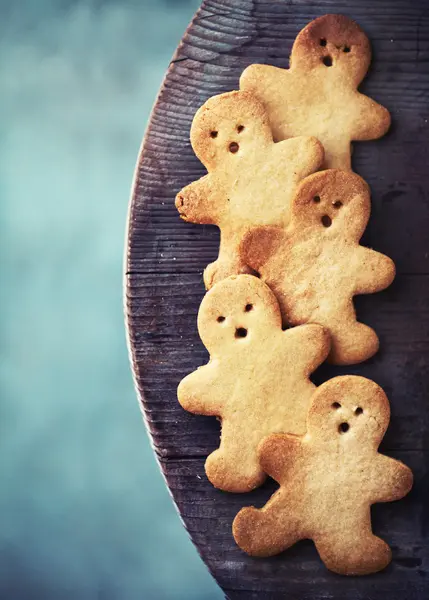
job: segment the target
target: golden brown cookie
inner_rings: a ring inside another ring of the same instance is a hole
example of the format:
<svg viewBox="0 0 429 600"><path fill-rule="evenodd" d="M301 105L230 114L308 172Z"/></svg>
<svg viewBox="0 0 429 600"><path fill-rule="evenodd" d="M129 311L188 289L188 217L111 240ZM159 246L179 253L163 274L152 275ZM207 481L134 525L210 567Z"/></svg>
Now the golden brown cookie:
<svg viewBox="0 0 429 600"><path fill-rule="evenodd" d="M280 484L280 488L262 509L247 507L239 512L233 523L233 532L236 543L251 556L271 556L281 552L302 539L312 539L324 563L330 570L347 575L362 575L382 570L391 561L391 551L387 544L372 533L370 507L374 503L398 500L408 493L412 485L412 472L403 463L378 453L377 449L388 426L390 410L386 395L378 385L364 377L345 376L332 379L320 386L314 393L308 415L307 434L301 437L275 433L261 442L258 451L261 467Z"/></svg>
<svg viewBox="0 0 429 600"><path fill-rule="evenodd" d="M299 181L319 168L323 161L323 147L314 137L301 137L274 144L266 113L261 103L251 93L234 91L210 98L196 113L191 130L191 143L197 156L208 170L208 175L182 189L176 197L176 205L183 220L195 223L217 225L221 231L219 259L207 267L204 276L206 288L230 275L251 271L241 261L237 250L239 242L245 232L259 225L285 225L289 220L290 201Z"/></svg>
<svg viewBox="0 0 429 600"><path fill-rule="evenodd" d="M354 21L343 15L328 14L309 23L298 35L292 49L289 69L283 69L268 65L254 64L245 69L240 80L240 89L254 93L263 103L268 113L275 141L303 135L314 135L323 144L325 151L325 168L335 168L351 170L351 141L375 140L386 133L390 125L390 115L386 109L357 90L368 69L371 58L370 44L366 35Z"/></svg>
<svg viewBox="0 0 429 600"><path fill-rule="evenodd" d="M290 224L287 229L273 228L262 228L251 232L243 239L240 249L244 262L257 271L277 296L285 323L296 325L307 323L319 323L330 331L332 339L330 361L337 364L352 364L364 361L377 352L379 344L377 335L371 328L357 321L353 304L353 296L377 292L387 287L395 277L395 266L391 259L359 244L370 214L370 192L367 184L357 174L335 170L326 170L311 175L300 184L292 203Z"/></svg>
<svg viewBox="0 0 429 600"><path fill-rule="evenodd" d="M232 492L246 492L260 485L266 477L257 460L257 445L267 434L275 432L305 433L306 417L311 396L315 388L308 376L324 361L329 350L329 336L320 325L308 325L282 331L279 307L274 295L262 281L250 275L230 276L216 285L204 297L198 314L198 327L201 338L210 354L210 362L182 380L178 388L178 399L183 408L193 413L220 417L222 424L220 447L209 456L206 462L206 474L215 487Z"/></svg>

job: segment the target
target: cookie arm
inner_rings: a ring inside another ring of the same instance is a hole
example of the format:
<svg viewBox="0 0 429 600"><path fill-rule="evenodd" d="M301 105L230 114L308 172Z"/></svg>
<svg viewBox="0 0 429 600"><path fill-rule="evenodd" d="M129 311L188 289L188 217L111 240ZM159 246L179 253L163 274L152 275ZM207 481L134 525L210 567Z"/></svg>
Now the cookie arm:
<svg viewBox="0 0 429 600"><path fill-rule="evenodd" d="M184 187L177 195L175 201L175 205L181 217L184 221L201 224L218 224L218 215L223 196L222 189L213 182L213 176L209 174Z"/></svg>
<svg viewBox="0 0 429 600"><path fill-rule="evenodd" d="M255 91L260 92L259 97L263 98L265 89L272 84L278 84L279 80L284 77L285 70L271 65L259 64L251 64L243 72L240 78L240 90L249 91Z"/></svg>
<svg viewBox="0 0 429 600"><path fill-rule="evenodd" d="M378 139L387 133L391 123L390 113L387 109L370 98L362 94L358 94L357 100L358 110L352 128L351 140L361 141Z"/></svg>
<svg viewBox="0 0 429 600"><path fill-rule="evenodd" d="M211 362L206 365L201 367L183 379L178 386L178 401L184 409L192 413L210 416L221 416L223 404L222 401L222 379L220 375L218 364L214 362Z"/></svg>
<svg viewBox="0 0 429 600"><path fill-rule="evenodd" d="M293 355L295 363L303 365L305 375L310 375L328 356L330 349L330 337L329 332L320 325L314 324L305 324L288 329L283 332L285 343L284 349L288 356Z"/></svg>
<svg viewBox="0 0 429 600"><path fill-rule="evenodd" d="M324 149L321 143L314 137L299 136L279 142L276 146L281 151L281 155L286 164L293 164L296 177L300 180L318 170L322 165L324 161Z"/></svg>
<svg viewBox="0 0 429 600"><path fill-rule="evenodd" d="M297 457L302 451L302 445L300 437L287 434L273 434L263 439L258 448L258 456L260 465L263 471L279 482L284 479L285 473L291 469Z"/></svg>
<svg viewBox="0 0 429 600"><path fill-rule="evenodd" d="M384 455L378 454L371 474L370 474L372 486L372 502L386 502L398 500L404 497L410 491L413 484L413 476L412 472L406 465L399 461Z"/></svg>
<svg viewBox="0 0 429 600"><path fill-rule="evenodd" d="M273 227L259 227L248 232L243 238L239 247L239 255L247 265L258 272L260 272L277 250L282 243L284 234L282 229Z"/></svg>
<svg viewBox="0 0 429 600"><path fill-rule="evenodd" d="M395 265L389 257L368 248L359 247L353 258L355 281L355 294L365 294L374 293L382 290L388 287L394 279L396 270Z"/></svg>

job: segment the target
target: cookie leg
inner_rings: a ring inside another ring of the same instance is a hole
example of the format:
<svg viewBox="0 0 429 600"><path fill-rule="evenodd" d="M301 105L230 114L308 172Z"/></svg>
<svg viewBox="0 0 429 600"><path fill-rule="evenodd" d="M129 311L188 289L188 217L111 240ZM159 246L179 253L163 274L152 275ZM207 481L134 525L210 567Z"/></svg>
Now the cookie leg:
<svg viewBox="0 0 429 600"><path fill-rule="evenodd" d="M379 347L379 341L375 331L366 325L355 321L337 322L331 325L330 329L332 337L332 344L330 353L328 359L330 363L348 365L362 362L373 356L377 351Z"/></svg>
<svg viewBox="0 0 429 600"><path fill-rule="evenodd" d="M327 535L319 540L315 540L316 547L322 560L328 569L342 575L363 575L377 572L385 568L391 562L391 552L390 548L383 540L376 536L370 531L359 535L356 523L354 528L350 527L333 535Z"/></svg>
<svg viewBox="0 0 429 600"><path fill-rule="evenodd" d="M204 272L204 281L207 291L218 282L232 275L244 274L245 273L251 274L255 272L249 268L240 256L238 250L238 245L241 239L242 234L238 231L228 234L222 230L218 259L207 266Z"/></svg>
<svg viewBox="0 0 429 600"><path fill-rule="evenodd" d="M340 139L336 136L332 139L324 139L323 142L325 152L324 169L338 169L344 171L352 171L351 161L352 147L350 143L347 139Z"/></svg>
<svg viewBox="0 0 429 600"><path fill-rule="evenodd" d="M231 257L227 259L220 257L217 260L209 264L204 271L204 275L203 275L205 287L208 290L218 282L232 275L245 274L252 274L255 272L251 269L237 257Z"/></svg>
<svg viewBox="0 0 429 600"><path fill-rule="evenodd" d="M247 452L245 448L241 450L232 448L226 443L222 442L221 447L209 455L205 464L205 470L208 478L215 487L222 490L235 493L244 493L252 490L262 484L266 477L258 464L256 450L253 453Z"/></svg>
<svg viewBox="0 0 429 600"><path fill-rule="evenodd" d="M258 435L251 441L249 433L248 424L234 420L223 419L222 423L220 447L207 457L205 468L207 477L216 488L229 492L240 493L248 492L257 487L267 478L258 462L257 448L259 441Z"/></svg>
<svg viewBox="0 0 429 600"><path fill-rule="evenodd" d="M242 509L237 515L233 523L233 532L234 538L238 546L249 555L253 556L264 557L273 556L280 553L301 539L298 525L288 513L288 512L276 506L276 501L271 501L271 504L262 509L257 509L253 507L247 507Z"/></svg>

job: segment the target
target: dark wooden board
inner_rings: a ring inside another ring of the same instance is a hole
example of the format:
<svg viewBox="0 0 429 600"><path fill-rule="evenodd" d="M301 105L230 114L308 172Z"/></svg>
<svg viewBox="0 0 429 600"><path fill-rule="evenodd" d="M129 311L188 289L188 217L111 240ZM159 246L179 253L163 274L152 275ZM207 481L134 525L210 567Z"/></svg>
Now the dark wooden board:
<svg viewBox="0 0 429 600"><path fill-rule="evenodd" d="M429 2L425 0L206 0L186 33L174 57L156 103L140 155L130 208L126 268L126 313L133 369L142 407L158 459L188 531L213 575L231 600L323 600L429 600L429 52ZM393 547L394 561L385 571L375 576L347 578L329 573L321 563L311 542L302 542L277 558L253 559L240 552L231 535L231 522L243 504L262 505L275 487L272 481L248 496L226 494L212 488L204 475L204 459L218 445L219 425L215 419L188 415L177 404L176 389L181 378L208 359L197 333L196 316L204 291L201 274L206 265L217 257L218 233L215 228L182 223L173 204L177 190L205 173L189 145L189 131L194 112L209 96L237 88L241 71L252 62L265 62L286 68L292 43L299 30L312 19L328 12L344 13L357 20L371 38L374 54L371 72L361 89L390 109L393 119L392 131L380 141L355 145L354 168L372 185L373 213L364 242L394 258L399 273L393 286L384 293L357 299L359 318L377 329L381 339L381 352L365 364L347 368L322 366L315 376L316 383L343 372L367 376L383 386L391 400L392 420L382 448L385 453L401 459L415 471L415 487L404 501L372 507L374 530Z"/></svg>

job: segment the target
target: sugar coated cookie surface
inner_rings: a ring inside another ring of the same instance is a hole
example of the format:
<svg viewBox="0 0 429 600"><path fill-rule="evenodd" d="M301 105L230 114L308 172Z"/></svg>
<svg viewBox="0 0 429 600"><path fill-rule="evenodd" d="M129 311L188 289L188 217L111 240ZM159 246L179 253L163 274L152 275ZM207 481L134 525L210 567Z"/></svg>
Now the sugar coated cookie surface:
<svg viewBox="0 0 429 600"><path fill-rule="evenodd" d="M300 184L292 203L290 224L287 229L275 228L262 228L251 232L245 236L240 248L244 261L259 273L277 296L285 323L296 325L307 323L318 323L330 330L332 345L329 359L336 364L350 364L362 362L375 354L379 345L377 334L369 327L357 321L353 304L353 295L373 293L382 290L393 281L395 274L394 262L384 255L359 245L359 241L365 229L370 213L370 193L367 185L357 174L336 170L326 170L311 175Z"/></svg>
<svg viewBox="0 0 429 600"><path fill-rule="evenodd" d="M302 437L279 434L272 435L261 442L258 451L261 466L264 471L280 483L280 488L262 509L251 507L242 509L234 520L233 533L237 544L246 552L253 556L271 556L281 552L302 539L312 539L325 565L331 570L344 575L363 575L381 570L391 561L390 547L372 532L370 507L373 503L397 500L406 495L412 486L412 472L403 463L378 453L378 448L389 423L389 403L382 389L375 383L362 377L345 376L332 379L320 386L314 393L308 415L307 433Z"/></svg>
<svg viewBox="0 0 429 600"><path fill-rule="evenodd" d="M240 80L240 89L254 93L263 103L267 111L276 141L302 135L313 135L323 144L325 151L325 168L351 169L351 141L376 139L385 134L390 126L389 111L357 90L368 69L372 57L368 38L357 24L346 16L329 14L316 19L308 24L298 35L292 49L289 70L255 63L244 70Z"/></svg>
<svg viewBox="0 0 429 600"><path fill-rule="evenodd" d="M274 144L266 113L261 102L250 93L234 91L210 98L196 113L191 130L191 143L196 154L209 172L206 176L192 183L180 191L176 198L176 206L183 220L195 223L217 225L221 231L221 240L218 260L207 267L204 278L207 289L229 275L252 272L241 260L238 251L238 245L244 233L259 225L286 225L289 220L290 202L298 183L306 176L316 171L323 164L323 146L313 137L298 137Z"/></svg>
<svg viewBox="0 0 429 600"><path fill-rule="evenodd" d="M246 492L260 485L266 477L257 459L257 445L267 434L275 432L305 433L308 406L315 387L308 377L325 359L329 351L329 335L320 325L307 325L283 331L279 307L274 295L262 281L250 275L231 276L216 285L204 296L198 315L199 334L210 355L210 362L182 380L178 389L178 399L183 408L193 413L220 417L222 422L220 447L207 458L206 474L215 487L232 492Z"/></svg>

